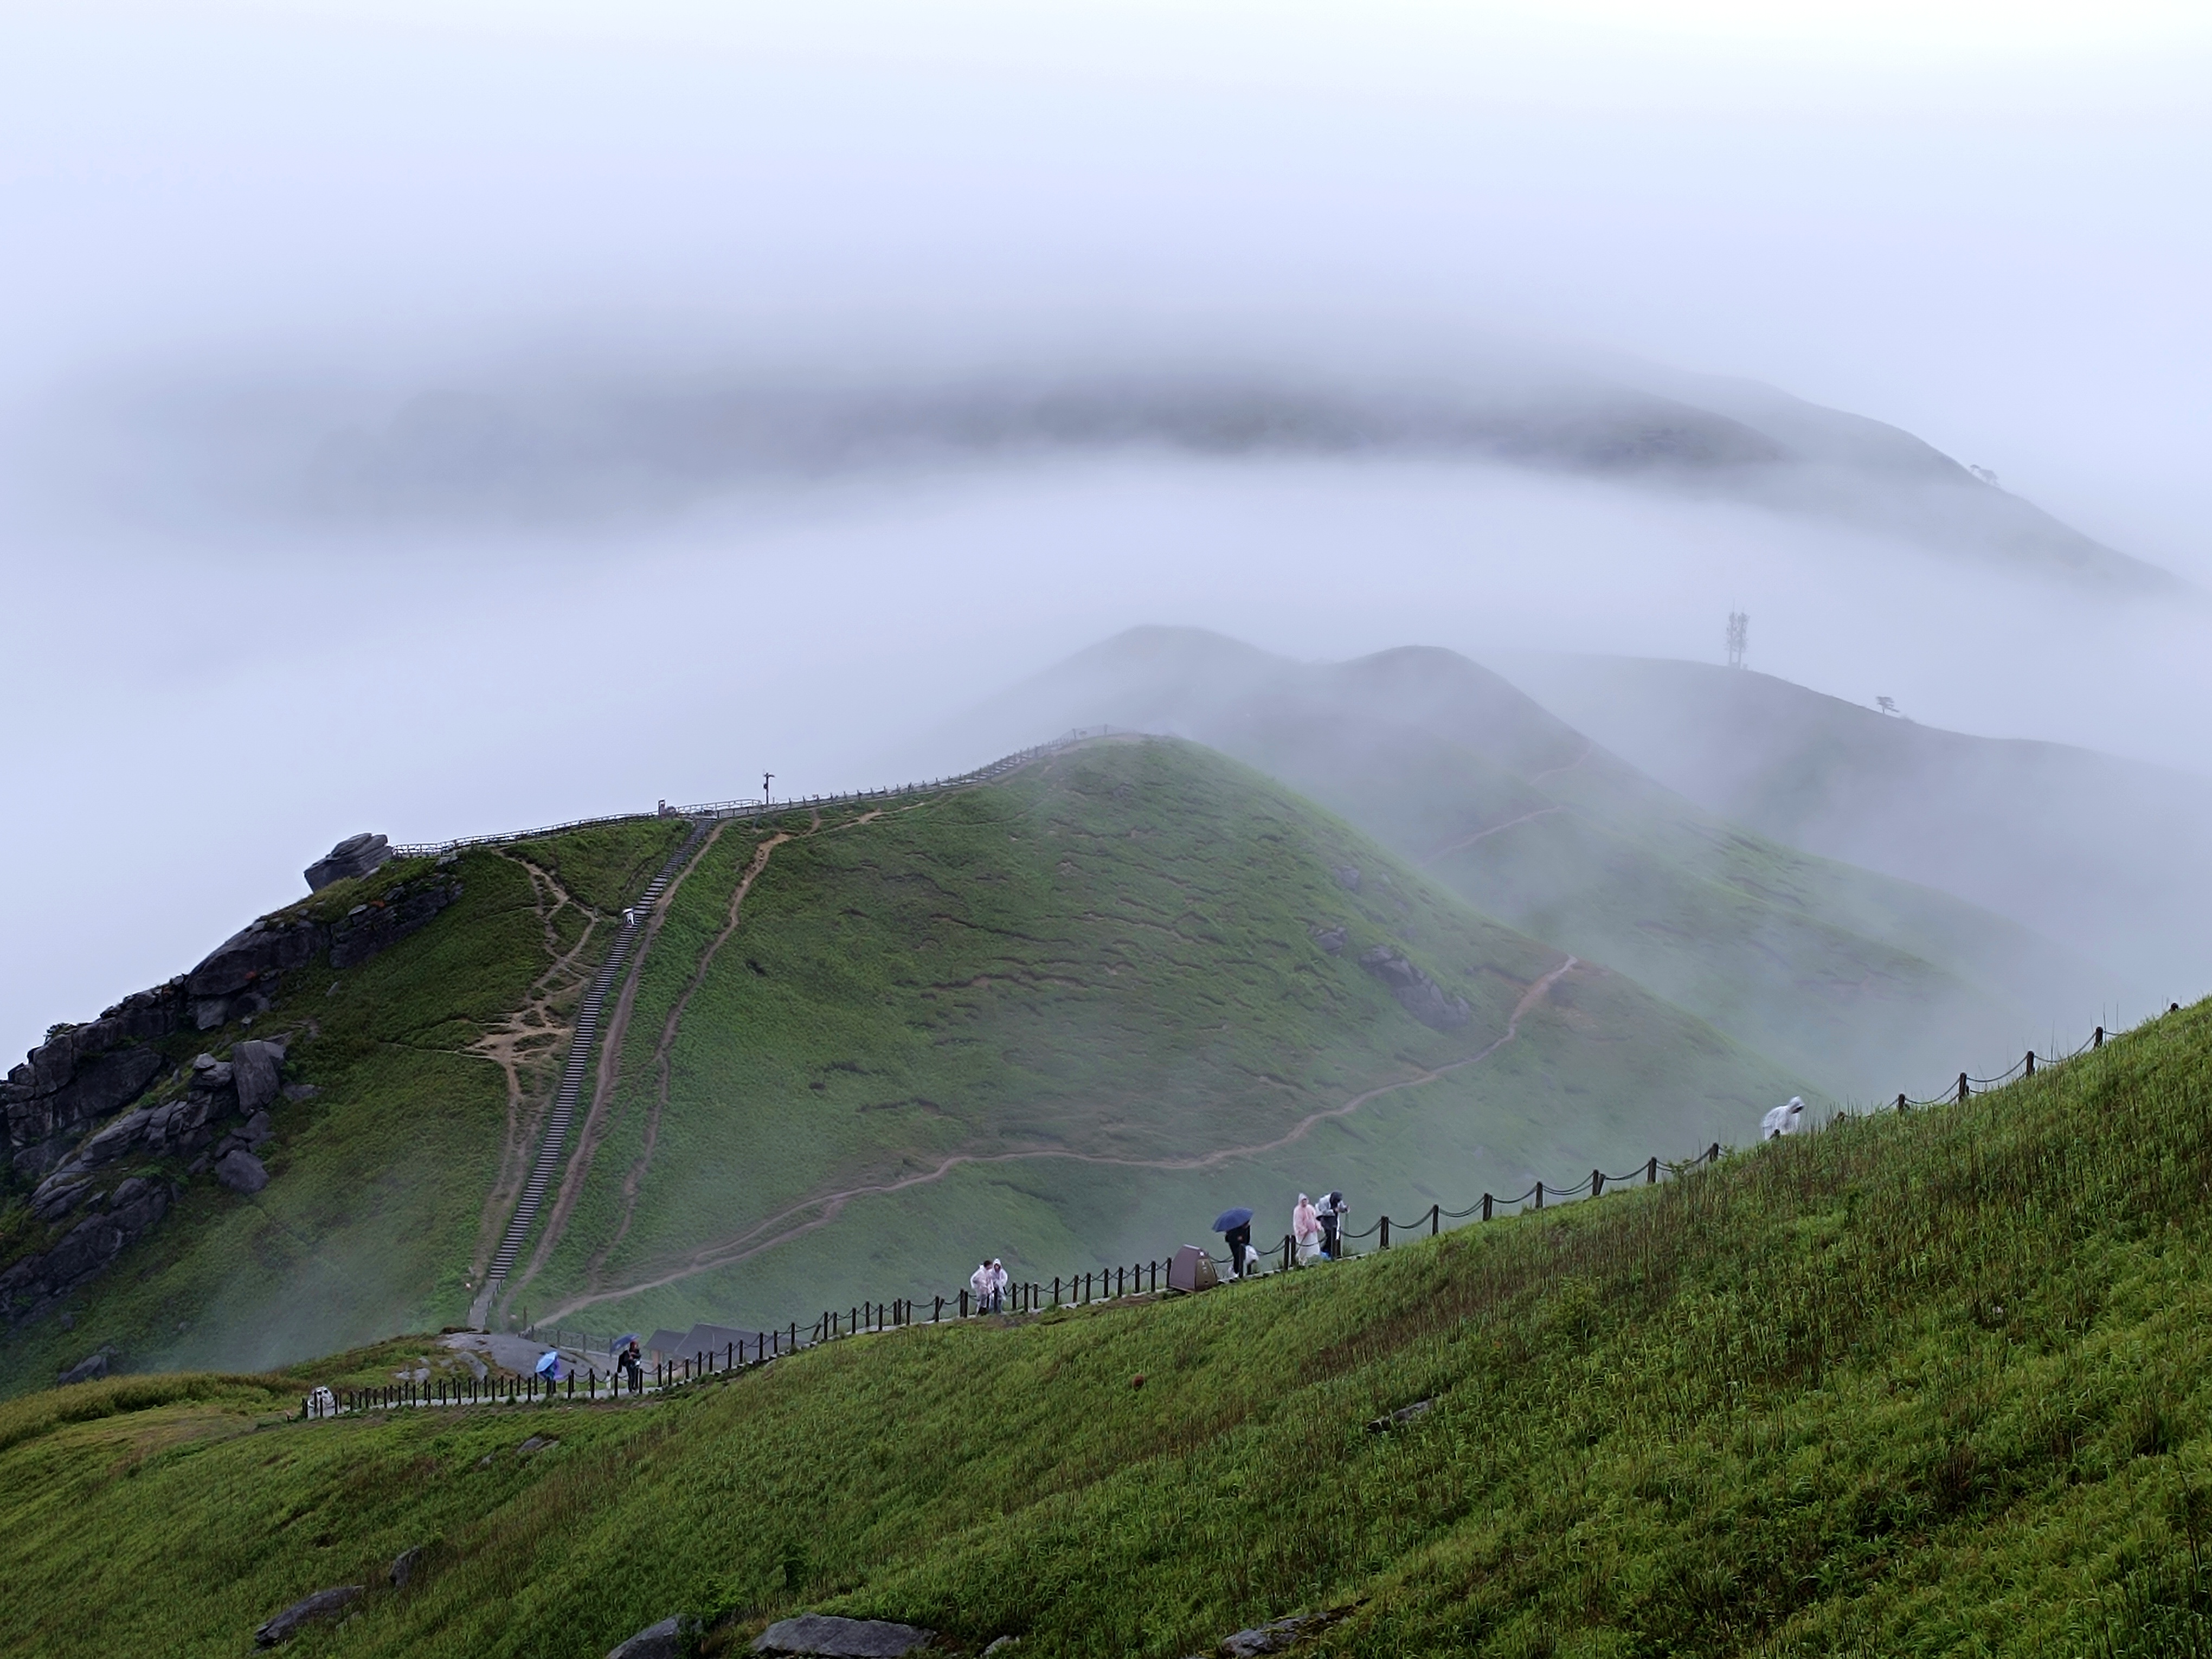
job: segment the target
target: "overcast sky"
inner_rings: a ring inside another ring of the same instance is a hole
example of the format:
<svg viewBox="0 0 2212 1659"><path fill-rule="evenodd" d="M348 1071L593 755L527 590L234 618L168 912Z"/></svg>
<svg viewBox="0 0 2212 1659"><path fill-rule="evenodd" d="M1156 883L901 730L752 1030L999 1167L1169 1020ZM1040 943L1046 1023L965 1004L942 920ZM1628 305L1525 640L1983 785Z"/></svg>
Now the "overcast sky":
<svg viewBox="0 0 2212 1659"><path fill-rule="evenodd" d="M1752 511L1461 469L1104 461L805 488L613 523L321 520L292 512L303 456L451 386L526 386L582 366L651 378L740 357L864 374L871 362L1042 362L1224 346L1293 368L1383 350L1408 362L1498 338L1748 377L1906 428L2106 543L2212 585L2212 335L2206 158L2212 35L2202 5L11 5L0 23L0 559L9 617L0 751L10 782L0 836L0 1047L172 974L299 885L299 867L352 829L424 837L738 791L764 767L804 789L963 763L914 734L1054 656L1136 621L1196 622L1316 657L1414 640L1711 655L1721 612L1746 605L1761 666L1864 702L1881 690L1962 727L2067 738L2201 767L2202 623L2182 609L2112 609Z"/></svg>

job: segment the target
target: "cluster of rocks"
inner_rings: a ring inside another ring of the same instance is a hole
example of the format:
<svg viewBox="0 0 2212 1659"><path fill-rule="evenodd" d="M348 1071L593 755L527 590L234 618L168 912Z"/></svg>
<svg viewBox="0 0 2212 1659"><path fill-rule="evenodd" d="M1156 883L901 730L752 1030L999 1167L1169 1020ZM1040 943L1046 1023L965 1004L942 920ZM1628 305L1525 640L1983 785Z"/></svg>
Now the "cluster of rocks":
<svg viewBox="0 0 2212 1659"><path fill-rule="evenodd" d="M174 1200L174 1188L161 1181L131 1176L106 1193L74 1194L88 1213L50 1249L20 1260L0 1273L0 1311L11 1330L40 1311L58 1297L99 1273L166 1214ZM105 1364L89 1375L104 1374Z"/></svg>
<svg viewBox="0 0 2212 1659"><path fill-rule="evenodd" d="M356 967L422 927L462 895L459 880L435 870L355 908L333 923L302 918L263 918L226 941L187 974L155 988L132 994L86 1025L56 1027L0 1086L10 1161L19 1176L38 1181L58 1165L87 1131L130 1106L170 1069L159 1044L181 1030L209 1030L270 1010L277 976L327 954L334 969ZM374 844L388 856L380 836L342 842L333 859L357 842Z"/></svg>
<svg viewBox="0 0 2212 1659"><path fill-rule="evenodd" d="M1360 966L1382 981L1400 1006L1419 1023L1438 1030L1451 1030L1464 1025L1471 1017L1471 1006L1463 998L1449 995L1429 975L1400 951L1388 945L1377 945L1361 954L1358 959Z"/></svg>
<svg viewBox="0 0 2212 1659"><path fill-rule="evenodd" d="M3 1110L12 1161L18 1174L35 1179L52 1169L84 1132L137 1099L168 1066L155 1043L175 1032L181 1024L185 981L181 979L126 998L87 1025L56 1027L0 1085L0 1110Z"/></svg>
<svg viewBox="0 0 2212 1659"><path fill-rule="evenodd" d="M189 1167L195 1175L211 1168L222 1184L242 1193L258 1192L270 1178L256 1152L273 1134L268 1108L281 1092L285 1047L280 1041L256 1040L235 1043L227 1061L203 1054L193 1061L188 1086L179 1097L125 1112L94 1133L41 1181L30 1199L34 1216L50 1226L78 1213L82 1218L55 1245L0 1271L0 1310L12 1328L100 1271L168 1212L176 1194L170 1182L136 1176L105 1187L102 1172L125 1161L196 1155Z"/></svg>

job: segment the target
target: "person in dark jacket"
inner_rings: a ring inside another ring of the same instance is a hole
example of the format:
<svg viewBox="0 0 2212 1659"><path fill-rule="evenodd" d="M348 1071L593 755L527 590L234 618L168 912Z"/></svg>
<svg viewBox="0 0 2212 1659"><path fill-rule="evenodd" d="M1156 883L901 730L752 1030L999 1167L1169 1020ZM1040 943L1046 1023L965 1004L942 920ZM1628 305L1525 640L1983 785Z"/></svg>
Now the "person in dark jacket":
<svg viewBox="0 0 2212 1659"><path fill-rule="evenodd" d="M1239 1279L1246 1274L1248 1254L1251 1243L1252 1230L1249 1220L1225 1231L1224 1237L1230 1253L1231 1264L1229 1276Z"/></svg>
<svg viewBox="0 0 2212 1659"><path fill-rule="evenodd" d="M637 1395L642 1391L642 1358L638 1342L633 1338L619 1357L619 1364L627 1376L631 1394Z"/></svg>
<svg viewBox="0 0 2212 1659"><path fill-rule="evenodd" d="M1340 1233L1346 1209L1344 1195L1339 1189L1328 1193L1316 1208L1322 1232L1322 1252L1325 1258L1334 1261L1340 1259Z"/></svg>

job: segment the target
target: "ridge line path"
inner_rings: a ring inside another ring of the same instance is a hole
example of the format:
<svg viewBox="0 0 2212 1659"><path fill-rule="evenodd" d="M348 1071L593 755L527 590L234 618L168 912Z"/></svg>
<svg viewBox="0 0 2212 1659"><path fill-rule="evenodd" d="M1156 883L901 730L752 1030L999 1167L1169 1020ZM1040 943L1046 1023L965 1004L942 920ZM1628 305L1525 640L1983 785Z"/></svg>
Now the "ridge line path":
<svg viewBox="0 0 2212 1659"><path fill-rule="evenodd" d="M1502 830L1565 810L1555 803L1483 830L1445 846L1421 860L1423 864L1431 864L1449 854L1464 848Z"/></svg>
<svg viewBox="0 0 2212 1659"><path fill-rule="evenodd" d="M1559 980L1581 963L1570 953L1562 963L1532 982L1510 1012L1504 1032L1476 1053L1358 1094L1339 1105L1311 1113L1283 1135L1262 1143L1224 1148L1188 1158L1146 1159L1042 1148L989 1154L951 1154L933 1169L889 1182L863 1185L801 1200L740 1234L697 1252L680 1269L653 1279L575 1297L543 1316L556 1322L590 1305L663 1287L701 1273L731 1266L830 1224L853 1198L888 1194L938 1181L957 1167L1056 1159L1124 1168L1184 1170L1208 1168L1230 1160L1273 1152L1303 1138L1316 1124L1347 1116L1379 1097L1431 1083L1449 1073L1479 1063L1516 1038L1518 1024ZM794 1217L817 1208L822 1213L763 1240L758 1235Z"/></svg>
<svg viewBox="0 0 2212 1659"><path fill-rule="evenodd" d="M1577 769L1591 757L1595 747L1594 739L1585 737L1583 750L1573 761L1528 775L1526 781L1531 784L1543 778Z"/></svg>

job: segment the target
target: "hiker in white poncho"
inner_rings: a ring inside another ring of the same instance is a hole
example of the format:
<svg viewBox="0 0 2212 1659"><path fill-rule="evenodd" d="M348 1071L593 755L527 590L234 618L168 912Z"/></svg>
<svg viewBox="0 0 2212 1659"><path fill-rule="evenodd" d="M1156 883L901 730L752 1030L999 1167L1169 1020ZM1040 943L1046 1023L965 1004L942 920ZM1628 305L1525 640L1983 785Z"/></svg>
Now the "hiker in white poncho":
<svg viewBox="0 0 2212 1659"><path fill-rule="evenodd" d="M1787 1103L1767 1112L1762 1121L1762 1139L1768 1139L1802 1133L1811 1127L1802 1097L1793 1096Z"/></svg>
<svg viewBox="0 0 2212 1659"><path fill-rule="evenodd" d="M1306 1265L1321 1254L1322 1232L1319 1214L1309 1196L1301 1192L1292 1211L1291 1232L1298 1265Z"/></svg>
<svg viewBox="0 0 2212 1659"><path fill-rule="evenodd" d="M969 1285L975 1311L980 1315L988 1310L993 1279L993 1267L989 1259L984 1259L970 1276Z"/></svg>

